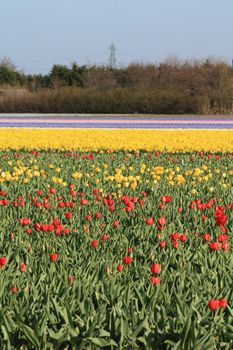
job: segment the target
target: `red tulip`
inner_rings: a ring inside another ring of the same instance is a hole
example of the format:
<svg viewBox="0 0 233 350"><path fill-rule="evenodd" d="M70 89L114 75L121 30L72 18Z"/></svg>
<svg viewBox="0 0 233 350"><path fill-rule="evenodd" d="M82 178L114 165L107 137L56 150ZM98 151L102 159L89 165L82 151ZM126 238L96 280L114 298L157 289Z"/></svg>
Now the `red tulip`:
<svg viewBox="0 0 233 350"><path fill-rule="evenodd" d="M229 236L222 234L224 235L218 235L217 239L218 237L218 242L223 243L225 243L227 241L228 237Z"/></svg>
<svg viewBox="0 0 233 350"><path fill-rule="evenodd" d="M123 269L123 265L119 264L118 264L116 268L118 272L121 272Z"/></svg>
<svg viewBox="0 0 233 350"><path fill-rule="evenodd" d="M113 223L114 228L115 227L118 227L120 223L119 221L115 220Z"/></svg>
<svg viewBox="0 0 233 350"><path fill-rule="evenodd" d="M5 264L6 266L7 260L7 258L5 257L0 257L0 270Z"/></svg>
<svg viewBox="0 0 233 350"><path fill-rule="evenodd" d="M164 241L160 241L159 244L161 248L165 248L166 246L166 242Z"/></svg>
<svg viewBox="0 0 233 350"><path fill-rule="evenodd" d="M76 197L77 191L73 190L70 190L70 194L72 197Z"/></svg>
<svg viewBox="0 0 233 350"><path fill-rule="evenodd" d="M209 310L210 309L213 311L217 310L219 307L219 300L209 300L208 303Z"/></svg>
<svg viewBox="0 0 233 350"><path fill-rule="evenodd" d="M228 218L224 213L224 207L220 206L216 206L215 208L215 212L214 214L215 218L215 222L217 226L225 226L226 222L226 221Z"/></svg>
<svg viewBox="0 0 233 350"><path fill-rule="evenodd" d="M171 234L170 237L171 241L174 242L178 240L179 238L179 234L175 232L176 233Z"/></svg>
<svg viewBox="0 0 233 350"><path fill-rule="evenodd" d="M124 263L124 264L128 265L128 264L132 263L133 259L131 257L127 256L124 256L126 257L122 257L124 258L122 259Z"/></svg>
<svg viewBox="0 0 233 350"><path fill-rule="evenodd" d="M203 241L209 241L211 238L210 234L203 234L202 237Z"/></svg>
<svg viewBox="0 0 233 350"><path fill-rule="evenodd" d="M224 308L227 306L227 300L223 299L220 299L219 302L219 307Z"/></svg>
<svg viewBox="0 0 233 350"><path fill-rule="evenodd" d="M26 231L27 234L30 235L32 231L32 229L31 228L27 228Z"/></svg>
<svg viewBox="0 0 233 350"><path fill-rule="evenodd" d="M98 219L101 217L101 213L97 211L95 214L95 218Z"/></svg>
<svg viewBox="0 0 233 350"><path fill-rule="evenodd" d="M69 278L69 284L72 285L73 281L73 276L71 275L70 274L68 280Z"/></svg>
<svg viewBox="0 0 233 350"><path fill-rule="evenodd" d="M181 233L179 237L180 241L185 242L187 239L186 235L182 234Z"/></svg>
<svg viewBox="0 0 233 350"><path fill-rule="evenodd" d="M221 247L224 251L228 251L229 249L229 244L227 242L223 242L225 243L222 243Z"/></svg>
<svg viewBox="0 0 233 350"><path fill-rule="evenodd" d="M68 212L63 214L65 215L65 217L69 219L71 219L73 215L71 214L73 213Z"/></svg>
<svg viewBox="0 0 233 350"><path fill-rule="evenodd" d="M207 216L203 214L201 216L202 221L206 221L207 220Z"/></svg>
<svg viewBox="0 0 233 350"><path fill-rule="evenodd" d="M20 270L21 272L25 272L27 268L26 264L22 262L20 264Z"/></svg>
<svg viewBox="0 0 233 350"><path fill-rule="evenodd" d="M152 218L147 218L146 220L146 224L149 225L153 225L154 223L154 219Z"/></svg>
<svg viewBox="0 0 233 350"><path fill-rule="evenodd" d="M102 235L102 240L105 241L110 237L107 235Z"/></svg>
<svg viewBox="0 0 233 350"><path fill-rule="evenodd" d="M95 248L98 246L99 242L98 240L92 240L91 242L91 246Z"/></svg>
<svg viewBox="0 0 233 350"><path fill-rule="evenodd" d="M227 230L224 226L220 226L220 228L223 234L224 234L228 231Z"/></svg>
<svg viewBox="0 0 233 350"><path fill-rule="evenodd" d="M161 268L160 264L152 264L150 267L151 272L155 274L158 274L160 272Z"/></svg>
<svg viewBox="0 0 233 350"><path fill-rule="evenodd" d="M56 262L58 259L58 254L56 253L51 253L50 256L50 261L52 262Z"/></svg>
<svg viewBox="0 0 233 350"><path fill-rule="evenodd" d="M69 228L65 228L63 232L64 235L68 235L70 233L70 229Z"/></svg>
<svg viewBox="0 0 233 350"><path fill-rule="evenodd" d="M160 219L159 217L157 221L160 226L164 226L166 223L166 217L160 217Z"/></svg>
<svg viewBox="0 0 233 350"><path fill-rule="evenodd" d="M144 192L141 192L142 197L147 197L147 192L143 191Z"/></svg>
<svg viewBox="0 0 233 350"><path fill-rule="evenodd" d="M156 285L160 283L160 277L151 276L150 279L149 279L152 284Z"/></svg>
<svg viewBox="0 0 233 350"><path fill-rule="evenodd" d="M169 196L160 196L160 200L166 203L168 203L173 199Z"/></svg>
<svg viewBox="0 0 233 350"><path fill-rule="evenodd" d="M82 199L81 201L80 199L80 204L83 205L87 205L88 204L88 200L84 199Z"/></svg>
<svg viewBox="0 0 233 350"><path fill-rule="evenodd" d="M211 250L219 250L221 246L220 245L218 242L211 242L209 245Z"/></svg>
<svg viewBox="0 0 233 350"><path fill-rule="evenodd" d="M20 220L20 224L24 226L26 226L30 223L30 219L28 218L21 218Z"/></svg>
<svg viewBox="0 0 233 350"><path fill-rule="evenodd" d="M53 223L54 226L56 226L60 225L60 222L58 218L54 218Z"/></svg>

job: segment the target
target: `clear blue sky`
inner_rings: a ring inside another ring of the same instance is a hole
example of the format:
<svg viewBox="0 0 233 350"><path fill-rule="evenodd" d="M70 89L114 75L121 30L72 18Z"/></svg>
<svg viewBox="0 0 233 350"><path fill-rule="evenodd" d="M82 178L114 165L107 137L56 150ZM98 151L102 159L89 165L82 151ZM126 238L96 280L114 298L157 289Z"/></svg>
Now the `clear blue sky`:
<svg viewBox="0 0 233 350"><path fill-rule="evenodd" d="M233 57L233 0L0 0L0 59L6 56L10 57L15 64L26 72L35 73L47 73L54 63L67 64L74 60L79 64L107 64L109 56L109 47L113 42L117 48L116 55L118 65L127 64L132 61L147 62L159 62L167 57L176 56L182 59L216 57L230 62Z"/></svg>

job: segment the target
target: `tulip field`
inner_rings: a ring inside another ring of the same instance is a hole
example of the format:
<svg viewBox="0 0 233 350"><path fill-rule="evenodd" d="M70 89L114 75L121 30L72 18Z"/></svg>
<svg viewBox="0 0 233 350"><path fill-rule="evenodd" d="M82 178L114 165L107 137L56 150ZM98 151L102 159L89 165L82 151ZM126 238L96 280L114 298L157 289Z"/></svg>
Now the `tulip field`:
<svg viewBox="0 0 233 350"><path fill-rule="evenodd" d="M105 149L92 152L81 151L25 149L17 150L7 149L0 150L0 234L1 238L0 259L0 349L175 349L182 350L233 349L233 261L232 257L233 193L232 189L233 157L230 152L186 152L109 150Z"/></svg>

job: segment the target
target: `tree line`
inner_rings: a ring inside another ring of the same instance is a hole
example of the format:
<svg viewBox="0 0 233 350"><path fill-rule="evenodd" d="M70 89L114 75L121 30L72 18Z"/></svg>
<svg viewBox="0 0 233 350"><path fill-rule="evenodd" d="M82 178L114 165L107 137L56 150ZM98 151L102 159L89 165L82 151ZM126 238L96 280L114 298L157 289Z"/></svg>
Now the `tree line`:
<svg viewBox="0 0 233 350"><path fill-rule="evenodd" d="M106 66L95 66L84 65L80 66L74 61L70 66L54 64L48 74L26 74L15 67L10 61L5 59L0 62L0 112L6 112L89 113L182 113L188 114L233 113L233 68L227 62L210 60L200 61L196 60L184 62L170 59L158 64L152 64L132 63L125 67L117 68Z"/></svg>

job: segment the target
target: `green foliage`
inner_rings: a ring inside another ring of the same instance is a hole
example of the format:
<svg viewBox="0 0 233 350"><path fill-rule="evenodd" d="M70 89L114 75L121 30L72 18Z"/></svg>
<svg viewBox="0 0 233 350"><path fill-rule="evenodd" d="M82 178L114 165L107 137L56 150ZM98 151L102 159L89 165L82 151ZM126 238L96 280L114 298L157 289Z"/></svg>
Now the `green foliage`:
<svg viewBox="0 0 233 350"><path fill-rule="evenodd" d="M10 62L6 61L0 64L0 85L21 85L29 90L28 96L22 95L10 98L4 95L4 89L0 102L0 112L28 112L95 113L154 113L189 114L232 113L233 73L233 68L223 62L190 62L166 61L157 65L130 64L126 67L112 69L106 66L80 66L74 61L70 66L57 64L53 65L49 73L45 75L40 74L28 75L18 71Z"/></svg>

